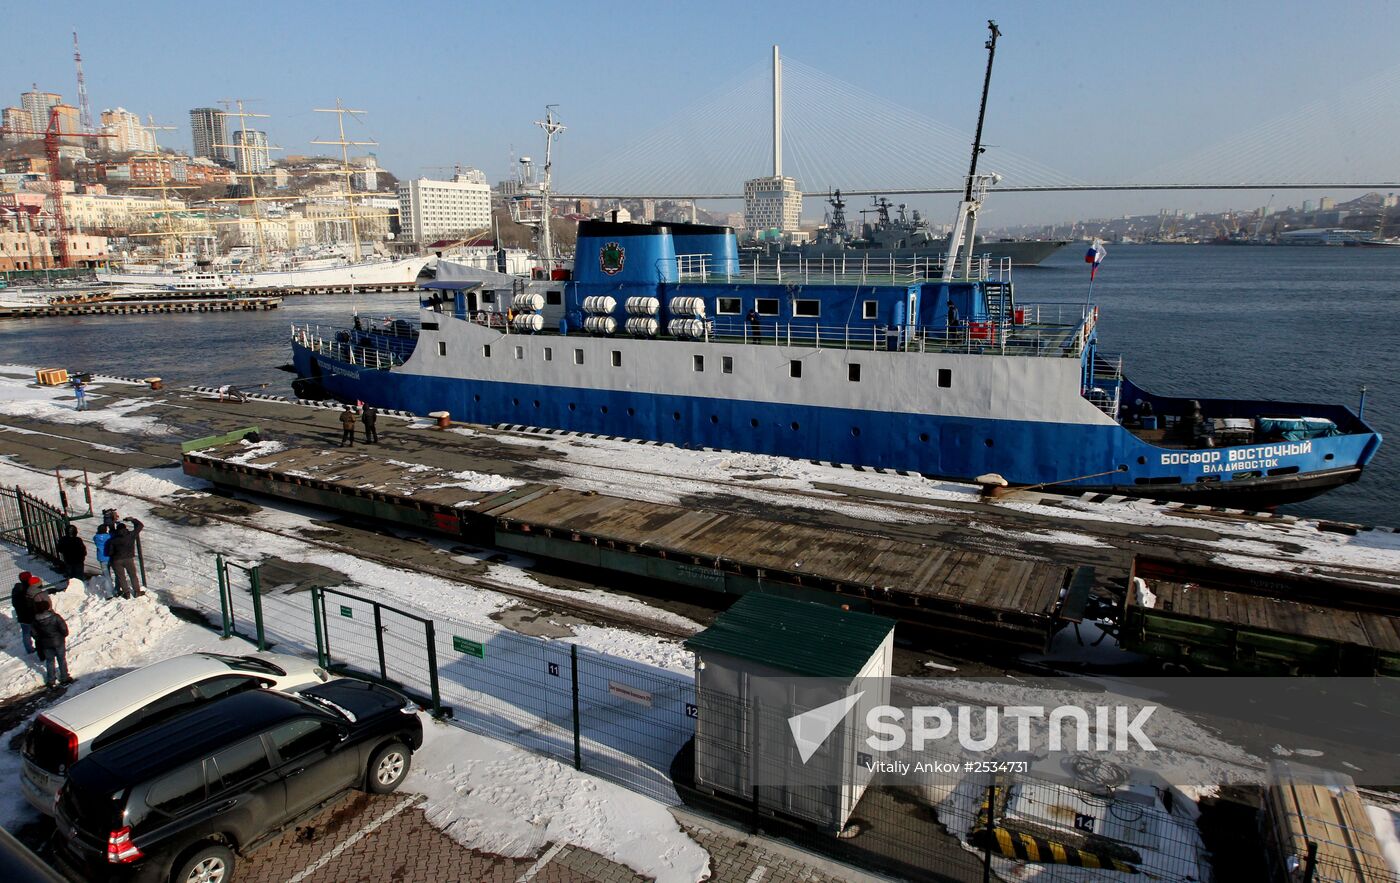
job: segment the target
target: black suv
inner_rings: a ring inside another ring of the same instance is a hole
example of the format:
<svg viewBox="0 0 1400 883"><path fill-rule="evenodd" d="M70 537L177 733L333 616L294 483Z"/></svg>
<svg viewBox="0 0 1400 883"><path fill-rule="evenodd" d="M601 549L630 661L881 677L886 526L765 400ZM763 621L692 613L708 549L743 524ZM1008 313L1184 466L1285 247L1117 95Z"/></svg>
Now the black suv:
<svg viewBox="0 0 1400 883"><path fill-rule="evenodd" d="M290 826L317 813L347 789L359 787L379 794L395 790L407 774L413 751L423 743L418 708L393 689L353 679L339 679L293 694L256 690L222 698L98 749L71 767L56 806L56 859L79 879L231 883L236 854L246 855Z"/></svg>

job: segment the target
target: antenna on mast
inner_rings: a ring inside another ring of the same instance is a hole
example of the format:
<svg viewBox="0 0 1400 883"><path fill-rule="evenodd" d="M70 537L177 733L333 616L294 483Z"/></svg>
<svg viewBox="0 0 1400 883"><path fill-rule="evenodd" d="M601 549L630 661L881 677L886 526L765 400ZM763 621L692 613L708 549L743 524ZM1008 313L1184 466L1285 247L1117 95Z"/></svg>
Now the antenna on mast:
<svg viewBox="0 0 1400 883"><path fill-rule="evenodd" d="M73 33L74 58L77 82L77 94L79 102L81 128L85 130L91 130L93 126L90 104L86 88L81 56L79 48L78 35L76 29Z"/></svg>
<svg viewBox="0 0 1400 883"><path fill-rule="evenodd" d="M546 119L535 123L546 132L546 151L543 177L540 186L542 209L542 218L540 238L542 257L548 267L553 268L552 236L549 200L551 184L552 158L552 144L555 136L565 131L566 127L554 119L552 110L560 105L550 103L546 108Z"/></svg>

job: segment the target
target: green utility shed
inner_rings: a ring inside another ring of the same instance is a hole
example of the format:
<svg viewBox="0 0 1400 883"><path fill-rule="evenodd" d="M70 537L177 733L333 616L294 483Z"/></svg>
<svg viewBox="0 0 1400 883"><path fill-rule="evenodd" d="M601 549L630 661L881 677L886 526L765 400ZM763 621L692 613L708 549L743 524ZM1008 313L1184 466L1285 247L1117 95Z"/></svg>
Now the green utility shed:
<svg viewBox="0 0 1400 883"><path fill-rule="evenodd" d="M843 828L873 775L871 751L864 743L866 714L871 708L888 703L894 619L758 592L746 594L707 629L688 639L685 646L695 653L698 716L695 741L696 781L701 788L758 803L760 808L800 818L836 831Z"/></svg>

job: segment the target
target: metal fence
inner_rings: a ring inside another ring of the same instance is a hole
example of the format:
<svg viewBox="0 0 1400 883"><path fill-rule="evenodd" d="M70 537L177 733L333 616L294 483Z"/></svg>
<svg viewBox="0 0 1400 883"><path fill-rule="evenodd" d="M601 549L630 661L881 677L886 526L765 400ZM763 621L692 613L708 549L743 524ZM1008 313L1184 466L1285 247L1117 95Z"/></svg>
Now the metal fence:
<svg viewBox="0 0 1400 883"><path fill-rule="evenodd" d="M265 637L260 567L256 565L245 565L225 559L223 555L216 555L216 565L223 636L227 638L235 634L254 642L260 651L269 646Z"/></svg>
<svg viewBox="0 0 1400 883"><path fill-rule="evenodd" d="M57 565L61 558L58 549L58 543L69 523L69 519L65 512L18 488L0 488L0 539L24 547L29 554L44 558Z"/></svg>

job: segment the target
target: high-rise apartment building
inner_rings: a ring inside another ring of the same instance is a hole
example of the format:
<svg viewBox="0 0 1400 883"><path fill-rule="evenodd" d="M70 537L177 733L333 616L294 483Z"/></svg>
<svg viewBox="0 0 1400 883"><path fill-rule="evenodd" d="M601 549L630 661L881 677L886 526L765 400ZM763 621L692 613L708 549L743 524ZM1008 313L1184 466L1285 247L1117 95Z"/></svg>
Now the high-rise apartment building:
<svg viewBox="0 0 1400 883"><path fill-rule="evenodd" d="M120 152L154 152L156 148L155 134L142 125L139 115L130 112L123 108L104 110L100 116L102 132L111 136L104 146L111 151Z"/></svg>
<svg viewBox="0 0 1400 883"><path fill-rule="evenodd" d="M421 178L400 183L398 188L400 221L403 237L422 243L490 228L491 221L491 191L482 174L474 168L460 172L450 181Z"/></svg>
<svg viewBox="0 0 1400 883"><path fill-rule="evenodd" d="M32 131L41 132L46 130L48 126L51 108L62 103L62 96L57 93L39 91L35 89L21 94L21 107L29 115L28 126Z"/></svg>
<svg viewBox="0 0 1400 883"><path fill-rule="evenodd" d="M232 162L232 143L229 139L224 112L216 108L205 107L192 109L190 114L194 156L207 158L219 162Z"/></svg>
<svg viewBox="0 0 1400 883"><path fill-rule="evenodd" d="M787 176L775 176L748 180L744 186L744 227L752 233L775 230L784 233L795 232L799 227L802 199L802 194L795 179Z"/></svg>
<svg viewBox="0 0 1400 883"><path fill-rule="evenodd" d="M266 133L258 130L240 130L233 131L234 160L237 170L242 173L259 173L267 171L271 166L269 143Z"/></svg>
<svg viewBox="0 0 1400 883"><path fill-rule="evenodd" d="M25 135L19 133L29 131L31 123L30 115L22 107L7 107L0 111L0 141L7 142L16 142L29 139L34 136Z"/></svg>

